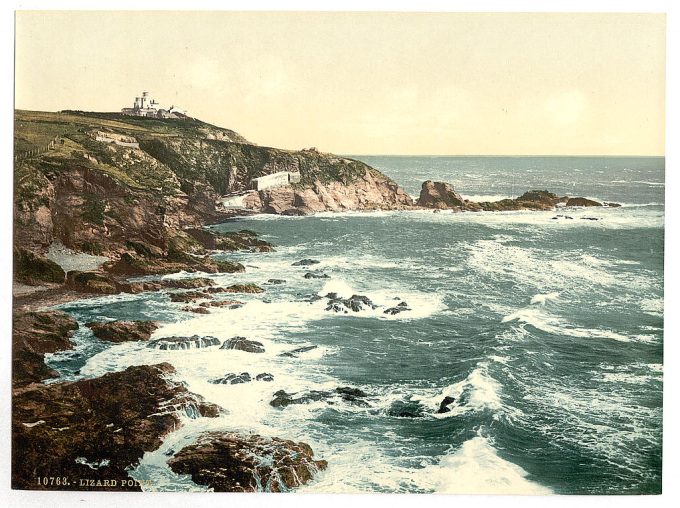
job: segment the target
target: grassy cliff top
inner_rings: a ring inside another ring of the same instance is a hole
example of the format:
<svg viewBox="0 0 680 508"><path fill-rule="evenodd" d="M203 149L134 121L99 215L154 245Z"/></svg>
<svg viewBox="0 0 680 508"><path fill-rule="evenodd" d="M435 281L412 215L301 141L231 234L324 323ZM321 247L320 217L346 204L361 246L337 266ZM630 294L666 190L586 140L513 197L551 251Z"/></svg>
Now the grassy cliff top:
<svg viewBox="0 0 680 508"><path fill-rule="evenodd" d="M249 143L246 139L234 131L218 127L193 118L179 119L161 119L130 116L117 113L72 111L50 112L15 110L14 148L17 153L43 147L57 136L66 136L93 130L104 130L136 137L155 136L175 136L199 138L214 138L239 143Z"/></svg>

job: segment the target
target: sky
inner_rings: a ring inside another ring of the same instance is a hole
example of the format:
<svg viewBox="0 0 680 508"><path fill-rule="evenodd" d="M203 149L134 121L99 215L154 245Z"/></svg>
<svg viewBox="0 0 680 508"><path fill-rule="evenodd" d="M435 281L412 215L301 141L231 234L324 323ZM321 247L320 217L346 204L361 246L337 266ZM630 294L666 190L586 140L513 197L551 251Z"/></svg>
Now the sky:
<svg viewBox="0 0 680 508"><path fill-rule="evenodd" d="M657 14L398 13L61 11L18 11L16 19L15 108L52 111L66 109L116 111L129 106L144 89L165 106L179 106L196 118L235 130L256 144L292 149L311 148L345 154L462 155L664 155L665 15Z"/></svg>

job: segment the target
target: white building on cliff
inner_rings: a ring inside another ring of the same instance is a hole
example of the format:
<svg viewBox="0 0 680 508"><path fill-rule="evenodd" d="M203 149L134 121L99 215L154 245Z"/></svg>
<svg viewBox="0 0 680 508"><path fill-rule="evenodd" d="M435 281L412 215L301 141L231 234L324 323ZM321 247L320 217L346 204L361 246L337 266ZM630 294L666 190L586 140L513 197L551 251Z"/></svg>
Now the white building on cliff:
<svg viewBox="0 0 680 508"><path fill-rule="evenodd" d="M166 109L161 107L160 103L149 96L149 92L144 91L141 96L136 97L132 108L122 108L121 113L126 115L147 117L160 118L187 118L187 111L178 108L173 105Z"/></svg>

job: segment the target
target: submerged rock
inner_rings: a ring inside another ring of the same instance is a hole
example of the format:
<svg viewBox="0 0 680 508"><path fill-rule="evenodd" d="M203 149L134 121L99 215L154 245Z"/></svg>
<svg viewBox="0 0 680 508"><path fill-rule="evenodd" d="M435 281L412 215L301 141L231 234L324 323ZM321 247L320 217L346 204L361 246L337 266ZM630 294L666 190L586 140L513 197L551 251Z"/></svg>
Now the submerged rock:
<svg viewBox="0 0 680 508"><path fill-rule="evenodd" d="M130 367L124 371L107 374L98 378L44 385L35 385L14 393L12 419L13 451L12 460L12 487L16 489L41 489L36 480L36 472L68 478L71 484L51 485L50 490L142 490L128 475L128 471L137 465L144 453L159 448L164 436L182 425L182 414L193 418L219 415L220 407L205 402L201 397L188 391L179 383L173 382L170 378L175 372L171 364L163 363L158 365ZM100 486L80 485L79 478L100 480ZM116 486L103 484L103 480L116 480Z"/></svg>
<svg viewBox="0 0 680 508"><path fill-rule="evenodd" d="M86 323L86 326L91 329L93 333L98 339L111 342L144 341L149 340L152 334L159 326L158 321L112 321L110 322L94 322Z"/></svg>
<svg viewBox="0 0 680 508"><path fill-rule="evenodd" d="M218 492L250 492L257 491L284 492L306 483L319 471L327 467L326 461L314 459L313 450L305 443L253 435L211 432L200 435L195 443L180 450L167 464L176 474L189 474L195 483L207 486Z"/></svg>
<svg viewBox="0 0 680 508"><path fill-rule="evenodd" d="M320 261L307 258L296 262L292 263L292 266L309 266L317 264L321 263L320 262Z"/></svg>
<svg viewBox="0 0 680 508"><path fill-rule="evenodd" d="M319 346L313 345L309 345L311 346L306 346L297 348L280 354L279 356L284 357L292 357L296 358L300 355L299 354L313 350L317 348Z"/></svg>
<svg viewBox="0 0 680 508"><path fill-rule="evenodd" d="M455 402L455 398L450 396L445 396L443 400L441 401L439 409L437 411L438 414L441 414L450 412L451 410L448 406Z"/></svg>
<svg viewBox="0 0 680 508"><path fill-rule="evenodd" d="M220 349L224 349L239 350L254 353L264 353L265 351L264 345L260 342L251 340L241 336L237 336L229 339L225 341L222 345Z"/></svg>
<svg viewBox="0 0 680 508"><path fill-rule="evenodd" d="M246 383L251 381L251 377L249 373L245 372L239 374L231 373L227 374L222 377L208 381L213 384L239 384Z"/></svg>
<svg viewBox="0 0 680 508"><path fill-rule="evenodd" d="M267 283L273 285L278 285L285 284L286 282L286 280L280 279L268 279Z"/></svg>
<svg viewBox="0 0 680 508"><path fill-rule="evenodd" d="M218 345L220 344L220 340L211 336L201 336L195 335L190 337L185 337L175 336L156 339L149 342L147 347L163 350L183 350L188 349L203 348Z"/></svg>
<svg viewBox="0 0 680 508"><path fill-rule="evenodd" d="M402 418L420 418L425 416L426 412L425 407L419 402L411 400L398 400L393 402L387 410L386 413L390 416Z"/></svg>

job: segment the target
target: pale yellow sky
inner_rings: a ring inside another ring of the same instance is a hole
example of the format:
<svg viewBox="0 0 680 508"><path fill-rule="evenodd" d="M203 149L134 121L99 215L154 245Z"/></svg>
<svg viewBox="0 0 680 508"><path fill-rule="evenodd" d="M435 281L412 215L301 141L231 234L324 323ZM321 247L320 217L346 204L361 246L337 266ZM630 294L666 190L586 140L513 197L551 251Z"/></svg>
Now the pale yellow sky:
<svg viewBox="0 0 680 508"><path fill-rule="evenodd" d="M161 104L184 107L191 116L237 131L255 143L291 149L315 146L324 151L359 154L561 154L663 155L664 151L665 18L664 14L500 14L137 12L42 12L17 12L16 25L16 108L53 111L64 109L115 111L132 104L135 96L147 89Z"/></svg>

